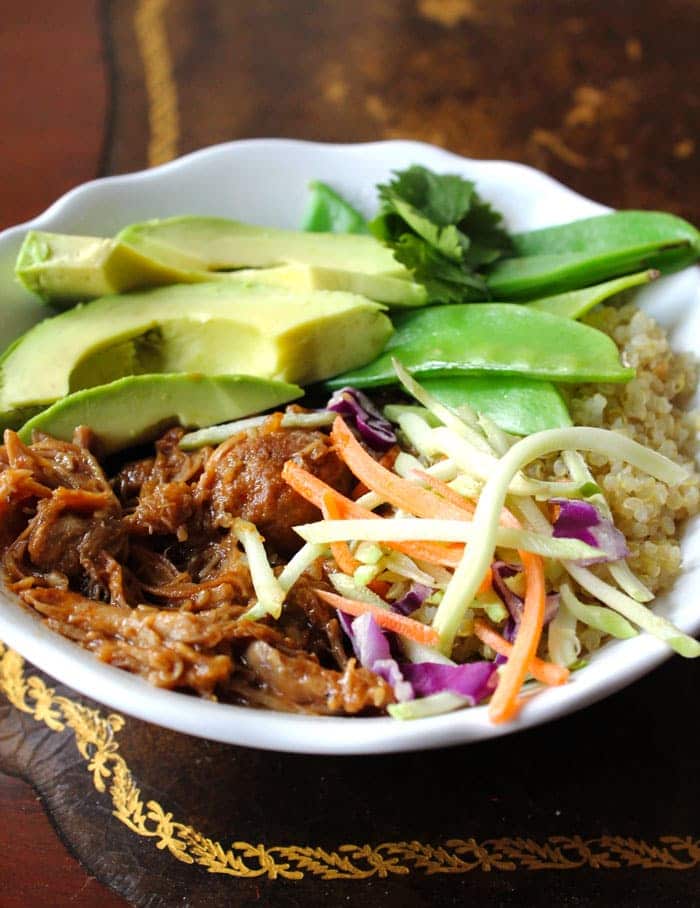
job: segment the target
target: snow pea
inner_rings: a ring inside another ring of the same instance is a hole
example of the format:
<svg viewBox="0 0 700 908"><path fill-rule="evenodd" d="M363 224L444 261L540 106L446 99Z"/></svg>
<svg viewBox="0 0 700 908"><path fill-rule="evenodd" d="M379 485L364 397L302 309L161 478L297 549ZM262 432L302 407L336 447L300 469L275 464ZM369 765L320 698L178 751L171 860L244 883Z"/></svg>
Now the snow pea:
<svg viewBox="0 0 700 908"><path fill-rule="evenodd" d="M348 384L363 388L397 383L391 361L393 356L418 376L499 373L560 382L627 381L634 375L634 370L621 365L617 348L611 338L590 326L531 308L503 303L478 303L435 306L398 313L394 318L395 330L382 354L366 366L340 375L327 382L328 387L339 387Z"/></svg>
<svg viewBox="0 0 700 908"><path fill-rule="evenodd" d="M502 429L512 434L524 436L547 429L571 426L572 422L565 402L560 392L551 382L532 379L527 377L494 374L485 376L444 376L423 378L421 384L438 400L458 411L460 406L466 403L474 410L485 413Z"/></svg>
<svg viewBox="0 0 700 908"><path fill-rule="evenodd" d="M583 289L537 299L524 303L529 307L548 312L563 317L577 319L605 300L629 289L646 284L655 279L659 276L659 272L654 270L648 270L612 280Z"/></svg>
<svg viewBox="0 0 700 908"><path fill-rule="evenodd" d="M620 211L553 227L512 235L514 256L503 259L490 268L486 281L494 299L523 300L579 288L636 271L653 268L663 272L675 270L694 263L700 256L700 234L690 223L668 213L637 211Z"/></svg>
<svg viewBox="0 0 700 908"><path fill-rule="evenodd" d="M368 234L369 230L365 219L353 206L338 194L328 185L319 181L311 181L309 185L310 195L302 220L302 230L313 232L327 232Z"/></svg>

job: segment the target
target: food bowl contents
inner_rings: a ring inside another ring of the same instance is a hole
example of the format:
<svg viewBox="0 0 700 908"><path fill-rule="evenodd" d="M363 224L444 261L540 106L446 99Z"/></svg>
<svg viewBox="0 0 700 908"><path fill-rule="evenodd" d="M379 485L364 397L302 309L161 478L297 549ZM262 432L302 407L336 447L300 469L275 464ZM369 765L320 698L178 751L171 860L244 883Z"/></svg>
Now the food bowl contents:
<svg viewBox="0 0 700 908"><path fill-rule="evenodd" d="M380 214L369 224L330 188L317 183L304 223L312 231L341 228L347 233L280 231L222 219L185 217L132 225L112 239L29 233L16 264L22 282L65 311L43 321L9 347L0 361L0 409L6 429L0 456L1 543L7 586L54 629L109 662L163 686L249 706L331 715L389 715L408 720L488 701L491 720L502 723L517 714L523 688L564 684L606 640L650 632L683 656L700 656L700 644L648 607L655 594L669 587L680 569L679 535L684 521L700 510L700 480L693 466L696 428L687 407L698 380L694 361L671 351L663 331L645 314L615 297L697 259L700 242L694 227L663 213L624 212L513 236L468 180L411 167L380 188Z"/></svg>

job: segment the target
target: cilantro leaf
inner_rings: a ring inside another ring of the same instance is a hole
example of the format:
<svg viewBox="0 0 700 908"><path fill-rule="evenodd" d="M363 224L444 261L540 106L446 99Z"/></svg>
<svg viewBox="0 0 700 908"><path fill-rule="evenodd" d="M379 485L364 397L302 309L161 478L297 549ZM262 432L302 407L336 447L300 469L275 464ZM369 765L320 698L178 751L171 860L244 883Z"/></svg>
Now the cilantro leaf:
<svg viewBox="0 0 700 908"><path fill-rule="evenodd" d="M430 245L441 252L445 256L457 262L461 262L463 255L463 249L459 231L456 226L452 224L441 226L422 216L419 211L399 198L393 200L394 210L413 231Z"/></svg>
<svg viewBox="0 0 700 908"><path fill-rule="evenodd" d="M442 175L436 174L417 164L402 172L396 172L393 182L378 187L381 201L391 209L396 199L401 199L417 210L426 219L439 226L445 226L458 223L469 211L476 188L472 182L455 175Z"/></svg>
<svg viewBox="0 0 700 908"><path fill-rule="evenodd" d="M484 278L477 273L467 270L457 263L444 256L436 249L420 237L405 233L394 247L394 256L399 262L412 271L415 279L426 287L430 301L447 303L473 301L483 301L489 299L489 292Z"/></svg>
<svg viewBox="0 0 700 908"><path fill-rule="evenodd" d="M396 172L391 182L378 186L381 205L380 213L369 225L372 233L393 249L395 258L412 271L416 280L426 285L431 301L454 302L490 298L486 282L478 272L479 268L496 260L511 249L510 238L501 225L501 215L479 197L472 182L457 175L438 175L421 166L415 165L402 172Z"/></svg>
<svg viewBox="0 0 700 908"><path fill-rule="evenodd" d="M476 196L468 212L459 224L460 231L472 239L469 248L469 254L464 261L475 268L483 264L489 264L504 255L513 252L512 243L509 234L501 225L503 217L488 203ZM478 249L479 253L474 252Z"/></svg>

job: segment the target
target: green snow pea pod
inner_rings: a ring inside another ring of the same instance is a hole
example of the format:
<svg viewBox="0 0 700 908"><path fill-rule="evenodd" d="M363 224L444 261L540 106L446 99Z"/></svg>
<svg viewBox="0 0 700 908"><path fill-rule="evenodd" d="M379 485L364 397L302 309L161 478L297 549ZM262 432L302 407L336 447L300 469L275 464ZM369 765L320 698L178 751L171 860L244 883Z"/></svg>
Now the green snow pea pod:
<svg viewBox="0 0 700 908"><path fill-rule="evenodd" d="M367 222L357 210L325 183L318 181L311 181L309 185L310 195L307 206L302 219L302 230L310 232L328 232L369 234Z"/></svg>
<svg viewBox="0 0 700 908"><path fill-rule="evenodd" d="M571 426L572 422L565 402L561 394L551 382L533 379L520 375L506 375L495 374L480 376L443 376L422 378L421 385L441 402L458 411L461 405L468 404L472 409L487 415L502 429L512 434L524 436L547 429Z"/></svg>
<svg viewBox="0 0 700 908"><path fill-rule="evenodd" d="M541 298L526 302L525 305L563 317L577 319L605 300L627 290L650 282L659 276L659 272L654 270L647 270L615 279L583 289Z"/></svg>
<svg viewBox="0 0 700 908"><path fill-rule="evenodd" d="M397 380L390 360L395 357L421 380L424 376L505 374L561 382L628 381L635 371L622 365L614 342L604 333L582 323L523 306L516 306L506 303L477 303L435 306L398 313L394 319L395 330L382 354L364 367L340 375L325 383L332 388L348 385L367 387L395 384Z"/></svg>
<svg viewBox="0 0 700 908"><path fill-rule="evenodd" d="M517 234L512 239L516 255L500 260L488 271L487 282L492 295L499 299L523 300L584 287L594 283L645 269L672 271L693 264L700 256L700 234L690 223L668 213L637 211L620 211L549 228Z"/></svg>

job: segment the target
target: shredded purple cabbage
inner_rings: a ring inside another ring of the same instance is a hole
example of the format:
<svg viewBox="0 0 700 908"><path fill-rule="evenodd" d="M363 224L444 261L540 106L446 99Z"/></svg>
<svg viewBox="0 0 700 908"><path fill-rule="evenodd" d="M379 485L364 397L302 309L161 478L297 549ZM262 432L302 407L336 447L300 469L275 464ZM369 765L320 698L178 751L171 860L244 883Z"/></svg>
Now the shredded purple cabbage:
<svg viewBox="0 0 700 908"><path fill-rule="evenodd" d="M609 519L602 516L593 504L581 500L559 499L551 499L550 503L558 505L559 512L553 527L553 536L557 538L575 538L601 550L601 556L585 559L579 559L575 562L584 567L599 563L616 561L627 556L629 552L624 535L617 529Z"/></svg>
<svg viewBox="0 0 700 908"><path fill-rule="evenodd" d="M520 566L501 561L497 561L492 564L492 576L494 589L502 600L517 628L521 618L524 600L509 588L504 579L517 575L522 570ZM547 625L555 616L559 607L559 593L547 593L545 607L544 624Z"/></svg>
<svg viewBox="0 0 700 908"><path fill-rule="evenodd" d="M448 691L464 697L471 706L476 705L492 693L497 683L496 669L498 663L482 661L457 665L427 662L419 663L399 663L392 657L388 638L369 611L351 620L344 612L338 611L340 624L350 640L359 664L369 669L387 681L392 687L396 701L403 702L436 693ZM409 591L408 596L413 592L417 604L411 610L419 606L431 590L420 584L413 584L419 589Z"/></svg>
<svg viewBox="0 0 700 908"><path fill-rule="evenodd" d="M397 442L397 437L391 425L382 415L366 395L362 392L351 387L345 387L334 392L327 405L327 409L350 418L355 427L362 437L369 445L378 450L386 450Z"/></svg>
<svg viewBox="0 0 700 908"><path fill-rule="evenodd" d="M427 597L431 594L432 590L428 586L415 582L408 591L402 598L390 603L392 609L397 612L405 616L409 615L421 606Z"/></svg>
<svg viewBox="0 0 700 908"><path fill-rule="evenodd" d="M352 622L352 642L354 650L360 664L371 669L376 661L389 659L391 656L389 643L385 635L371 614L367 612L355 618Z"/></svg>
<svg viewBox="0 0 700 908"><path fill-rule="evenodd" d="M405 680L401 669L396 661L392 658L388 639L371 614L367 612L352 620L342 612L338 611L339 620L351 643L359 664L385 679L392 687L397 701L401 702L414 699L413 686Z"/></svg>
<svg viewBox="0 0 700 908"><path fill-rule="evenodd" d="M492 580L495 591L506 606L511 616L519 616L523 606L523 599L513 592L504 581L508 578L515 576L523 569L519 566L502 561L495 561L492 565Z"/></svg>
<svg viewBox="0 0 700 908"><path fill-rule="evenodd" d="M346 613L341 610L337 610L336 615L342 629L352 644L353 646L353 650L355 650L354 639L352 628L352 623L353 619Z"/></svg>
<svg viewBox="0 0 700 908"><path fill-rule="evenodd" d="M510 643L514 643L517 632L517 625L515 620L511 617L506 622L501 632L505 640ZM505 662L508 657L503 657Z"/></svg>
<svg viewBox="0 0 700 908"><path fill-rule="evenodd" d="M399 664L393 658L389 658L375 661L372 667L372 671L388 682L392 686L397 702L403 702L415 699L415 694L413 686L410 681L406 680Z"/></svg>
<svg viewBox="0 0 700 908"><path fill-rule="evenodd" d="M457 665L451 665L427 662L402 664L401 669L405 679L411 683L416 696L424 696L447 691L466 697L472 706L478 703L492 693L497 684L496 667L493 662L479 661Z"/></svg>

